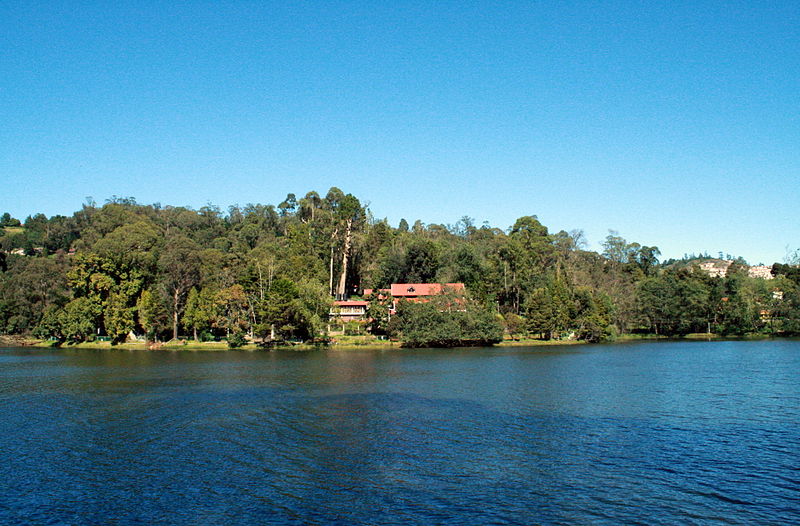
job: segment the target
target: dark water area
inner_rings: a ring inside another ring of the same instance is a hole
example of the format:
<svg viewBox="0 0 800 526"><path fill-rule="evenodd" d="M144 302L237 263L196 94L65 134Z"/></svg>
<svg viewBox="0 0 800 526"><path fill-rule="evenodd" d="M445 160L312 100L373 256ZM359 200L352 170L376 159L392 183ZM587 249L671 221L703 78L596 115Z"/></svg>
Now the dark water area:
<svg viewBox="0 0 800 526"><path fill-rule="evenodd" d="M679 342L592 346L449 350L389 350L292 352L178 352L0 349L0 524L610 524L800 524L800 341L760 342Z"/></svg>

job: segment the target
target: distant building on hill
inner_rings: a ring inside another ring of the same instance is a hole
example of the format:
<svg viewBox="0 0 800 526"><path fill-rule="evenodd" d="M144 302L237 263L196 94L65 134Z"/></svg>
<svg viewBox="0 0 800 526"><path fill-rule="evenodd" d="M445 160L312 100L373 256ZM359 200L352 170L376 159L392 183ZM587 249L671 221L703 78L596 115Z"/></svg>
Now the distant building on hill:
<svg viewBox="0 0 800 526"><path fill-rule="evenodd" d="M713 277L725 277L732 262L728 260L712 259L703 262L699 264L699 268L708 274Z"/></svg>
<svg viewBox="0 0 800 526"><path fill-rule="evenodd" d="M771 266L762 265L757 266L749 267L748 274L749 276L755 278L768 279L773 279L772 270Z"/></svg>
<svg viewBox="0 0 800 526"><path fill-rule="evenodd" d="M8 253L14 255L23 256L27 256L28 252L22 248L17 248L9 251ZM33 247L33 254L40 255L44 253L44 247Z"/></svg>
<svg viewBox="0 0 800 526"><path fill-rule="evenodd" d="M698 265L701 270L713 277L726 277L733 262L732 260L711 259L702 262ZM748 277L763 279L773 279L771 267L763 265L747 267Z"/></svg>

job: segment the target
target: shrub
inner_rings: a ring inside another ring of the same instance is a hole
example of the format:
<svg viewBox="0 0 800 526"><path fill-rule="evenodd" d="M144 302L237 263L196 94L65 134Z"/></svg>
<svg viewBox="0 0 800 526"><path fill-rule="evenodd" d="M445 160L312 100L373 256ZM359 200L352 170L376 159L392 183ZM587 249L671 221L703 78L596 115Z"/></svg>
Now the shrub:
<svg viewBox="0 0 800 526"><path fill-rule="evenodd" d="M243 346L247 343L244 333L240 332L236 332L232 334L227 338L228 347L232 349L239 348Z"/></svg>
<svg viewBox="0 0 800 526"><path fill-rule="evenodd" d="M452 347L470 345L491 345L502 340L503 328L494 315L475 302L464 302L456 309L444 310L437 301L424 303L412 303L402 302L396 319L392 320L392 329L406 347Z"/></svg>

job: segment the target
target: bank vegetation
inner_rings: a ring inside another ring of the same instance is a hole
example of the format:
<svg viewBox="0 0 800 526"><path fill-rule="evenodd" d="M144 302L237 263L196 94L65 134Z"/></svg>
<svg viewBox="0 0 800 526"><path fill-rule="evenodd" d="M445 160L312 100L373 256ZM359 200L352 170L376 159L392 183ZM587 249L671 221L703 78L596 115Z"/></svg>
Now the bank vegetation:
<svg viewBox="0 0 800 526"><path fill-rule="evenodd" d="M411 346L489 344L502 340L595 341L640 335L678 337L697 333L724 336L800 334L800 272L794 260L772 266L773 280L748 277L746 262L737 259L722 277L713 277L696 265L708 256L661 261L658 248L629 241L611 231L598 252L589 250L581 230L552 232L533 215L522 216L506 229L477 224L467 216L450 225L401 222L396 226L376 217L357 197L332 187L324 196L312 191L299 198L292 193L277 205L250 204L222 209L209 205L196 210L180 206L143 205L130 198L112 198L102 205L90 201L70 217L34 214L21 221L4 214L0 220L0 334L38 337L61 345L103 340L120 345L135 334L151 345L171 341L227 341L229 346L295 344L324 345L340 337L379 338ZM377 297L370 297L369 320L341 324L329 318L333 298L360 297L364 288L381 289L395 283L435 283L464 283L468 294L456 301L436 298L426 303L401 305L394 317Z"/></svg>

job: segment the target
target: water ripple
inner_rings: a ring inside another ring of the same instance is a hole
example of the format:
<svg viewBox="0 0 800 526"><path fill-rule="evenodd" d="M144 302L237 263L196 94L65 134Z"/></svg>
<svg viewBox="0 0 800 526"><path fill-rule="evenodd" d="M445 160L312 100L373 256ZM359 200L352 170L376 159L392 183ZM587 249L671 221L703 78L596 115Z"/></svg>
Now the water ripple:
<svg viewBox="0 0 800 526"><path fill-rule="evenodd" d="M502 350L324 353L129 353L0 351L0 512L1 523L308 524L755 524L794 524L800 522L800 387L795 379L800 371L800 343L726 342L701 348L694 344L589 347L578 351Z"/></svg>

